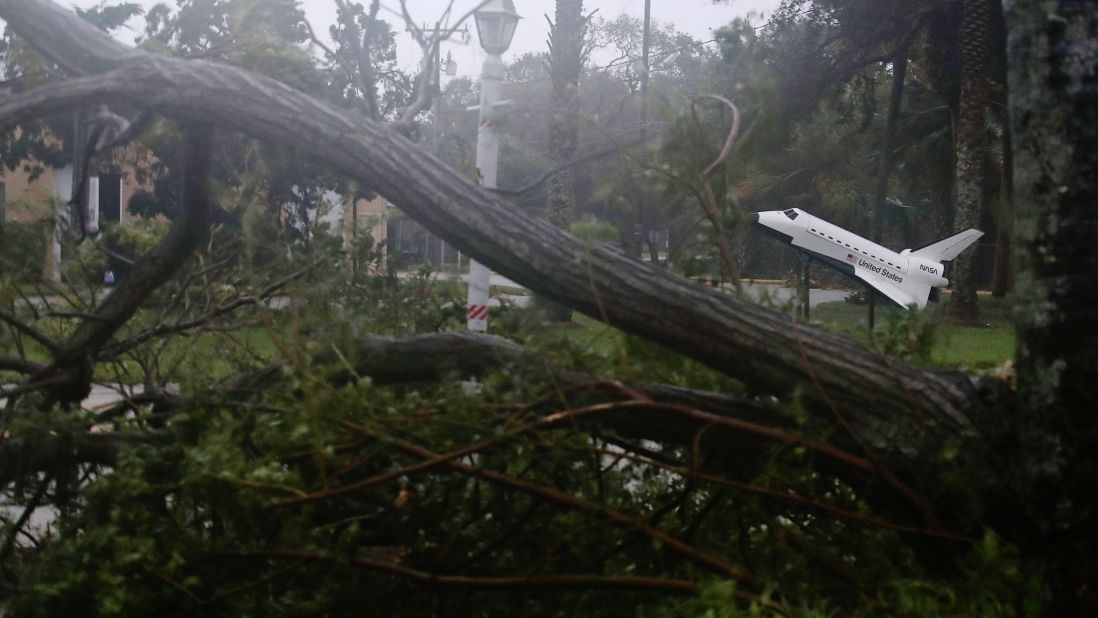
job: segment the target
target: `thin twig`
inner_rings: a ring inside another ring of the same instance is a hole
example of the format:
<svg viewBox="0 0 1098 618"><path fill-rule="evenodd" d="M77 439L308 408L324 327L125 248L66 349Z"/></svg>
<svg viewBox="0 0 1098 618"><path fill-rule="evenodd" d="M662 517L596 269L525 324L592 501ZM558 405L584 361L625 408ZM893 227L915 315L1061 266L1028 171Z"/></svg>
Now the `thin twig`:
<svg viewBox="0 0 1098 618"><path fill-rule="evenodd" d="M623 145L601 150L585 155L562 164L546 172L533 181L517 189L510 190L506 189L490 188L488 190L502 195L519 196L538 188L555 175L580 164L599 159L621 152L622 148L626 148L640 144L635 141Z"/></svg>
<svg viewBox="0 0 1098 618"><path fill-rule="evenodd" d="M540 498L572 509L601 515L619 527L640 532L682 557L718 574L743 582L751 582L754 578L743 569L735 566L718 557L702 551L681 541L664 531L649 525L643 519L623 513L604 505L594 503L556 489L520 479L498 472L455 461L446 461L445 465L457 471ZM410 442L395 438L389 438L389 442L401 450L429 460L439 459L440 455Z"/></svg>
<svg viewBox="0 0 1098 618"><path fill-rule="evenodd" d="M25 323L14 316L0 310L0 321L5 322L21 333L32 339L44 347L53 354L57 354L60 350L60 346L38 330Z"/></svg>
<svg viewBox="0 0 1098 618"><path fill-rule="evenodd" d="M16 538L20 532L29 520L33 513L40 505L53 478L52 473L46 473L36 488L35 492L25 507L19 518L13 523L9 529L3 545L0 549L0 564L6 561L15 545Z"/></svg>

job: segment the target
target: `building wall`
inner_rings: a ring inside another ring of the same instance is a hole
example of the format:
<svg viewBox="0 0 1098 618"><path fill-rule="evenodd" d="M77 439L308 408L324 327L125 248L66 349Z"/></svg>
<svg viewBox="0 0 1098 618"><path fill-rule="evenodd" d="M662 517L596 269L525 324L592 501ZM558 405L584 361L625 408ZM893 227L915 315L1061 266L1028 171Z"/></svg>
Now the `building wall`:
<svg viewBox="0 0 1098 618"><path fill-rule="evenodd" d="M387 230L385 222L387 215L387 200L379 196L369 201L360 197L357 201L357 219L352 221L356 209L351 206L349 197L345 198L343 239L345 245L349 244L356 233L369 233L377 244L387 239Z"/></svg>
<svg viewBox="0 0 1098 618"><path fill-rule="evenodd" d="M49 168L32 182L29 174L20 169L10 171L5 169L1 179L5 184L5 212L7 221L32 221L44 218L49 215L49 202L54 193L55 171Z"/></svg>
<svg viewBox="0 0 1098 618"><path fill-rule="evenodd" d="M50 217L50 198L63 192L62 200L69 200L71 166L60 168L47 168L35 178L21 167L14 170L0 168L0 179L4 184L4 201L7 221L32 221ZM126 224L132 217L126 210L130 197L136 192L146 189L135 177L134 165L141 159L147 160L150 155L137 151L138 147L132 146L121 151L110 160L100 163L98 168L104 172L113 171L121 176L122 182L120 212L121 223ZM95 175L97 170L93 168L90 175Z"/></svg>

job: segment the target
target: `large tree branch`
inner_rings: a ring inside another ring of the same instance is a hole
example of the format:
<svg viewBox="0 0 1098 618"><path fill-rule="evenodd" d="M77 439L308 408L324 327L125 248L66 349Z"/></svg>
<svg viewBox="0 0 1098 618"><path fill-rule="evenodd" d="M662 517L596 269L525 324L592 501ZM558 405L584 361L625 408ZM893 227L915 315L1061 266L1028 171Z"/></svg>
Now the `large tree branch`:
<svg viewBox="0 0 1098 618"><path fill-rule="evenodd" d="M39 372L45 369L46 365L35 361L14 357L4 355L0 355L0 370L5 371L11 371L26 374L31 374Z"/></svg>
<svg viewBox="0 0 1098 618"><path fill-rule="evenodd" d="M0 17L50 55L88 71L117 70L9 98L0 105L0 124L9 127L23 120L88 102L120 98L135 101L177 117L211 119L261 139L291 144L332 169L370 184L433 232L485 264L536 291L625 330L652 339L740 379L758 390L780 395L799 394L810 408L847 419L868 445L930 457L969 426L975 389L966 376L932 372L871 351L847 338L794 322L787 315L717 292L603 247L590 247L552 225L513 208L390 129L315 100L279 82L230 66L153 56L105 42L106 36L49 2L30 0L1 0Z"/></svg>

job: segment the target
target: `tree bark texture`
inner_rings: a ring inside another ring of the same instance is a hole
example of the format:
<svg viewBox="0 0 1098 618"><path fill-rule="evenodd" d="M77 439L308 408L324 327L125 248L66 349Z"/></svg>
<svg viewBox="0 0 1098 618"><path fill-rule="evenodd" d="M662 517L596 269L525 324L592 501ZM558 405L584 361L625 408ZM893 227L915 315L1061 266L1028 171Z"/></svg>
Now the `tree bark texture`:
<svg viewBox="0 0 1098 618"><path fill-rule="evenodd" d="M973 382L964 374L929 371L870 350L845 337L793 322L789 316L699 285L655 267L638 263L608 247L590 247L548 222L538 220L506 204L391 129L315 100L281 83L235 67L198 60L179 60L126 49L83 21L48 1L2 0L0 14L14 30L75 71L95 73L0 101L0 122L6 129L31 118L93 102L127 100L180 119L216 119L218 123L261 139L294 144L303 155L376 189L441 238L513 280L607 323L665 345L739 379L758 392L797 397L810 409L842 420L865 445L933 460L943 446L965 436L976 408Z"/></svg>
<svg viewBox="0 0 1098 618"><path fill-rule="evenodd" d="M954 228L960 230L978 227L983 207L984 155L987 145L987 132L985 124L985 110L988 99L987 58L991 45L991 0L964 0L961 33L961 73L959 114L955 140L956 164L956 204ZM976 321L979 315L976 292L975 249L964 252L953 261L951 281L953 291L950 306L951 312L964 321Z"/></svg>
<svg viewBox="0 0 1098 618"><path fill-rule="evenodd" d="M997 228L992 287L992 297L1003 298L1013 289L1013 263L1012 252L1013 230L1015 218L1013 187L1013 146L1008 114L1005 110L1002 114L1003 120L1001 124L1003 131L1001 139L1002 147L1002 158L1000 165L1001 184L997 214Z"/></svg>
<svg viewBox="0 0 1098 618"><path fill-rule="evenodd" d="M1059 591L1053 615L1098 615L1098 494L1098 387L1098 285L1094 284L1098 266L1098 47L1098 2L1091 0L1045 2L1014 0L1007 2L1010 68L1009 83L1015 167L1017 294L1016 320L1018 335L1017 368L1020 403L1046 432L1057 439L1041 453L1047 479L1032 508L1046 510L1043 529L1035 531L1036 543L1049 553L1054 567L1049 579ZM1055 519L1046 514L1051 510L1058 513Z"/></svg>
<svg viewBox="0 0 1098 618"><path fill-rule="evenodd" d="M1014 287L1014 265L1012 245L1014 219L1013 141L1010 127L1009 92L1007 81L1007 47L1006 24L1003 6L996 2L992 8L993 55L1002 61L994 63L993 78L993 116L1000 131L998 164L999 174L998 204L996 210L996 237L991 289L993 298L1004 298Z"/></svg>

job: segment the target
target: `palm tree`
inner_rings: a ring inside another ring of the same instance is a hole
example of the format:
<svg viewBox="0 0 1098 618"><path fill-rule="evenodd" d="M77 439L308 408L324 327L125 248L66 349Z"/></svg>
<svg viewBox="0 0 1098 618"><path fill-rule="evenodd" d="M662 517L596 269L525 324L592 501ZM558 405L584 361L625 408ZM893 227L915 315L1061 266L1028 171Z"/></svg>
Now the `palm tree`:
<svg viewBox="0 0 1098 618"><path fill-rule="evenodd" d="M548 43L549 50L548 67L552 83L552 112L549 122L549 147L551 158L558 166L567 163L573 156L577 147L579 128L579 108L578 87L580 75L585 56L584 41L588 22L583 15L583 0L556 0L555 20L551 25ZM575 207L571 173L567 170L563 170L551 178L547 190L547 210L549 218L559 226L567 228L575 217Z"/></svg>
<svg viewBox="0 0 1098 618"><path fill-rule="evenodd" d="M991 45L991 0L964 0L960 39L961 64L959 111L955 134L956 198L954 229L965 229L978 226L983 205L984 154L987 144L985 121L985 106L988 99L987 58ZM949 309L955 316L966 321L975 321L979 315L976 299L975 250L963 254L954 261L952 277L953 293Z"/></svg>

